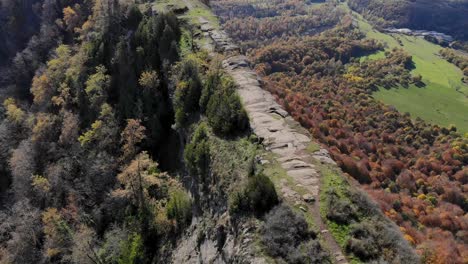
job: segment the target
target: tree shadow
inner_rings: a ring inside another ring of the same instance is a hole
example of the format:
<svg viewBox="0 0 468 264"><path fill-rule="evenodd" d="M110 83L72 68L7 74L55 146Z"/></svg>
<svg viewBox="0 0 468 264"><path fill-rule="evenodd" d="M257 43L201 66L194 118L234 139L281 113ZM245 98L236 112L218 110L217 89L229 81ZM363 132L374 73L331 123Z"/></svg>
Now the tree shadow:
<svg viewBox="0 0 468 264"><path fill-rule="evenodd" d="M414 85L419 88L423 88L427 86L424 82L420 81L416 82L415 81Z"/></svg>

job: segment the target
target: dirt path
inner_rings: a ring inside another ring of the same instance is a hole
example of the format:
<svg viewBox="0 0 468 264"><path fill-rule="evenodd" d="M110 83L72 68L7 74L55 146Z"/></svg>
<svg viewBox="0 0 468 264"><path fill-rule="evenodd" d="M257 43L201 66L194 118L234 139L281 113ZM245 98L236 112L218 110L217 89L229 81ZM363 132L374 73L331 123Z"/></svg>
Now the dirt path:
<svg viewBox="0 0 468 264"><path fill-rule="evenodd" d="M306 211L311 214L316 226L320 230L321 236L335 263L342 264L348 263L340 247L328 230L320 215L320 175L313 164L313 160L324 162L335 163L330 158L326 150L322 149L314 153L310 153L307 148L312 140L308 132L304 129L277 103L272 95L261 88L260 77L252 70L246 57L239 54L239 49L228 36L225 32L210 24L209 20L203 17L199 17L200 25L203 35L209 41L202 47L210 51L224 54L227 58L223 63L224 69L231 75L238 86L238 92L245 108L249 115L250 123L254 133L259 137L267 150L275 154L279 163L282 167L293 180L294 184L306 190L306 194L300 195L289 188L281 188L282 196L292 204L299 203L307 205ZM184 0L188 8L193 8L192 0Z"/></svg>

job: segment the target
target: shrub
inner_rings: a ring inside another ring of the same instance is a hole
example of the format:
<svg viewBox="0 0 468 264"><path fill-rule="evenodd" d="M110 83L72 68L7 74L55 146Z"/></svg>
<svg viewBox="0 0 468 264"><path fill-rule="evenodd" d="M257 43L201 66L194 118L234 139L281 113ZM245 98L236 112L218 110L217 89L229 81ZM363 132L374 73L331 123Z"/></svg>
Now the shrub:
<svg viewBox="0 0 468 264"><path fill-rule="evenodd" d="M274 257L286 257L297 247L300 242L309 239L313 234L308 229L308 225L304 218L293 212L288 206L281 204L273 209L272 211L265 216L266 221L261 230L261 239L265 247L268 254Z"/></svg>
<svg viewBox="0 0 468 264"><path fill-rule="evenodd" d="M122 242L121 247L121 253L120 257L118 261L118 264L124 264L143 263L144 259L143 252L144 248L143 241L141 235L135 233L130 235L126 241Z"/></svg>
<svg viewBox="0 0 468 264"><path fill-rule="evenodd" d="M332 263L328 254L326 250L323 249L318 240L310 240L302 245L300 249L300 254L296 255L291 258L291 263L300 263L321 264Z"/></svg>
<svg viewBox="0 0 468 264"><path fill-rule="evenodd" d="M225 79L221 88L215 91L208 102L207 111L208 122L213 129L215 133L226 135L231 135L237 132L242 132L246 130L248 126L248 119L247 114L242 105L239 97L235 91L235 85L231 79Z"/></svg>
<svg viewBox="0 0 468 264"><path fill-rule="evenodd" d="M346 248L347 251L352 253L362 261L379 260L383 260L387 261L392 260L396 263L419 263L418 257L412 250L412 248L406 240L404 240L398 232L396 227L389 222L386 222L379 219L369 219L357 224L351 225L350 238L347 243Z"/></svg>
<svg viewBox="0 0 468 264"><path fill-rule="evenodd" d="M199 72L199 68L197 60L193 58L189 58L182 61L177 65L175 70L178 72L176 79L177 84L174 96L174 108L175 112L176 124L179 127L184 127L190 114L195 112L199 110L199 102L201 94L202 85Z"/></svg>
<svg viewBox="0 0 468 264"><path fill-rule="evenodd" d="M349 224L352 220L357 219L357 210L354 205L352 205L350 201L346 199L340 199L336 196L333 195L329 200L329 206L328 204L329 211L328 211L326 216L328 219L340 224Z"/></svg>
<svg viewBox="0 0 468 264"><path fill-rule="evenodd" d="M373 216L381 214L380 208L379 207L366 193L357 191L358 190L353 190L349 192L349 197L353 204L358 207L359 213L360 215L365 217L368 216Z"/></svg>
<svg viewBox="0 0 468 264"><path fill-rule="evenodd" d="M352 229L350 234L351 238L348 241L346 247L347 251L353 253L362 260L367 260L374 259L378 257L380 252L378 241L376 241L376 236L377 236L375 228L367 222L361 223L351 226Z"/></svg>
<svg viewBox="0 0 468 264"><path fill-rule="evenodd" d="M192 216L192 203L189 196L186 192L180 190L176 190L171 193L169 201L166 208L166 211L168 219L175 220L178 230L182 229L189 224Z"/></svg>
<svg viewBox="0 0 468 264"><path fill-rule="evenodd" d="M202 122L197 128L194 133L190 143L186 146L184 154L185 164L186 162L189 172L194 176L196 176L204 180L209 172L210 160L210 148L208 134L206 125Z"/></svg>
<svg viewBox="0 0 468 264"><path fill-rule="evenodd" d="M231 198L230 205L230 211L232 214L241 213L248 213L253 212L258 216L262 215L267 212L273 207L278 204L278 197L274 186L270 179L262 174L249 177L247 184L239 191L234 193Z"/></svg>
<svg viewBox="0 0 468 264"><path fill-rule="evenodd" d="M222 83L222 78L220 71L215 69L208 72L205 83L204 83L202 92L199 103L202 113L206 112L206 109L208 105L210 99L214 93L216 89L218 89Z"/></svg>
<svg viewBox="0 0 468 264"><path fill-rule="evenodd" d="M261 235L261 239L266 251L270 256L281 259L287 263L329 263L329 259L326 253L321 247L316 239L316 234L310 231L307 223L303 217L294 212L287 206L283 204L271 210L265 217L266 220L260 231Z"/></svg>

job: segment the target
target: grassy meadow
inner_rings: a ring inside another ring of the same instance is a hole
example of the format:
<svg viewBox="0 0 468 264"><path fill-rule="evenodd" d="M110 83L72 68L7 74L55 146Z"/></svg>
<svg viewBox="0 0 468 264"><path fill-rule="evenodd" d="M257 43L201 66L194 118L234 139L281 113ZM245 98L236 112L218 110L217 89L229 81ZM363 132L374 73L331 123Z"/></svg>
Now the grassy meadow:
<svg viewBox="0 0 468 264"><path fill-rule="evenodd" d="M443 126L455 125L462 134L468 132L468 85L462 82L463 72L458 68L438 55L442 47L427 41L420 37L409 36L400 34L387 34L376 31L358 14L354 14L362 31L370 38L379 40L386 44L387 49L398 48L402 48L412 55L415 64L415 68L412 72L413 75L421 75L425 84L424 88L412 85L407 88L381 89L373 94L375 98L387 104L395 106L401 112L408 112L414 117L419 117L429 122ZM362 59L377 59L384 57L384 52L379 52Z"/></svg>

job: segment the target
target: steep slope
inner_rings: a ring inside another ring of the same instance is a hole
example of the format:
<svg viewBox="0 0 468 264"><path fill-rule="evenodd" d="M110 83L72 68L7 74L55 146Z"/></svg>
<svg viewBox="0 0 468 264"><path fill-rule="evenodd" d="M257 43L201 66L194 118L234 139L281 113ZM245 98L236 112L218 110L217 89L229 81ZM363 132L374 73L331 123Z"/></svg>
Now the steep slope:
<svg viewBox="0 0 468 264"><path fill-rule="evenodd" d="M273 97L261 89L254 73L237 53L238 49L219 27L207 7L200 2L187 0L177 5L176 9L183 9L184 3L188 9L186 13L182 13L179 17L198 25L202 33L195 41L198 47L209 52L211 57L227 56L222 64L225 71L235 83L241 99L250 117L250 125L253 131L267 151L260 148L256 150L256 160L261 162L255 166L266 172L268 167L262 166L264 157L282 150L287 152L291 155L303 151L310 140L305 131L298 132L299 126L290 117L284 120L278 113L287 114L278 104L274 102ZM243 263L267 263L263 252L266 245L260 247L253 245L260 231L259 226L247 218L241 217L241 227L237 221L235 215L225 213L217 214L219 219L215 221L212 216L199 218L192 225L186 236L173 254L175 263L217 262L222 263L238 262ZM317 175L312 169L301 171L298 166L295 170L294 166L289 168L300 177L308 194L308 201L315 200L318 196L319 181L311 179ZM326 249L336 252L340 263L346 263L340 248L329 235L325 244ZM263 133L275 126L265 122L265 116L270 122L274 121L283 141L279 142L274 136L270 136L268 141ZM204 227L207 225L221 227L228 232L223 243L219 249L219 233L213 232L217 228L208 229ZM329 263L327 258L320 259L321 251L320 246L315 248L317 255L311 255L308 261L324 263ZM247 104L248 97L254 101L264 101L256 113L252 110L253 105ZM285 166L300 162L300 160L293 161L295 157L286 155L283 159L289 159ZM307 205L300 197L296 202L301 203L303 208L313 206ZM232 160L243 159L235 156L235 153L227 153ZM264 116L263 121L253 118L256 114ZM160 4L156 7L160 10L168 7ZM285 203L293 205L293 200L285 199ZM281 159L280 157L272 157L274 162ZM321 222L312 222L312 227ZM302 215L296 204L298 215ZM304 252L306 256L314 252ZM320 215L316 214L318 221L320 221ZM295 146L288 150L288 145ZM251 96L260 96L255 99ZM199 240L202 233L203 239ZM260 221L268 221L268 218ZM236 126L236 130L241 128Z"/></svg>
<svg viewBox="0 0 468 264"><path fill-rule="evenodd" d="M350 13L342 9L342 5L333 1L320 5L307 5L298 1L280 1L271 3L234 1L212 1L213 10L224 16L224 28L248 55L264 82L263 88L271 92L279 103L320 142L325 144L341 168L365 187L388 217L397 223L405 235L405 239L415 246L425 262L442 261L449 255L455 263L462 263L467 254L463 236L466 224L466 196L464 192L467 158L467 140L452 127L445 128L427 123L417 118L413 120L409 114L401 114L393 107L385 105L374 99L371 95L378 87L390 88L421 84L421 79L411 75L415 62L420 63L419 58L399 49L393 49L364 61L362 57L385 49L385 43L368 38ZM349 223L354 221L354 212L344 202L323 214L327 219L335 221L333 227L337 240L350 252L354 252L362 262L372 260L372 246L365 250L353 244L355 237L349 241L349 233L353 236L361 232L356 230L350 232ZM303 32L314 32L295 25L296 17L308 17L319 24L307 23L313 28L320 25L320 21L328 21L334 28L317 35ZM347 197L334 186L332 204ZM328 183L337 184L339 179L331 177ZM454 70L451 65L438 58L439 62ZM444 225L442 219L449 219L453 225ZM333 213L341 210L346 211L345 216ZM279 21L272 26L266 21ZM458 199L448 198L453 192ZM264 10L275 10L265 15ZM252 25L262 25L254 30ZM448 245L441 249L440 244Z"/></svg>
<svg viewBox="0 0 468 264"><path fill-rule="evenodd" d="M236 175L239 180L246 178L256 144L244 139L230 141L215 135L193 111L190 100L182 100L185 79L198 79L195 88L200 89L205 76L202 70L209 61L202 56L193 62L193 54L180 54L182 28L174 14L155 13L144 7L121 1L79 1L79 6L54 6L53 24L42 23L41 32L19 56L26 63L11 67L11 73L23 78L21 85L13 81L1 95L0 120L1 171L0 230L0 263L166 263L172 260L172 250L193 219L217 210L223 212L227 210L228 188ZM199 152L193 151L186 161L182 152L186 144L182 140L191 141L193 131L189 125L204 127L210 143L203 145L217 153L208 157L215 164L231 165L210 171L211 181L205 174L204 183L199 179L196 168L199 164L192 159ZM173 123L180 122L188 116L192 117L184 127L172 128ZM237 108L226 107L228 111L242 111L237 102ZM209 102L213 101L210 93L203 96ZM229 155L239 162L230 164ZM181 76L177 69L187 69ZM207 233L213 233L219 229L208 229ZM230 89L230 99L236 98ZM194 70L200 68L200 75ZM212 192L206 193L208 186Z"/></svg>
<svg viewBox="0 0 468 264"><path fill-rule="evenodd" d="M0 67L8 63L14 55L25 47L31 36L38 32L40 24L40 14L36 13L39 11L39 7L43 2L39 0L19 1L2 0L0 4Z"/></svg>

